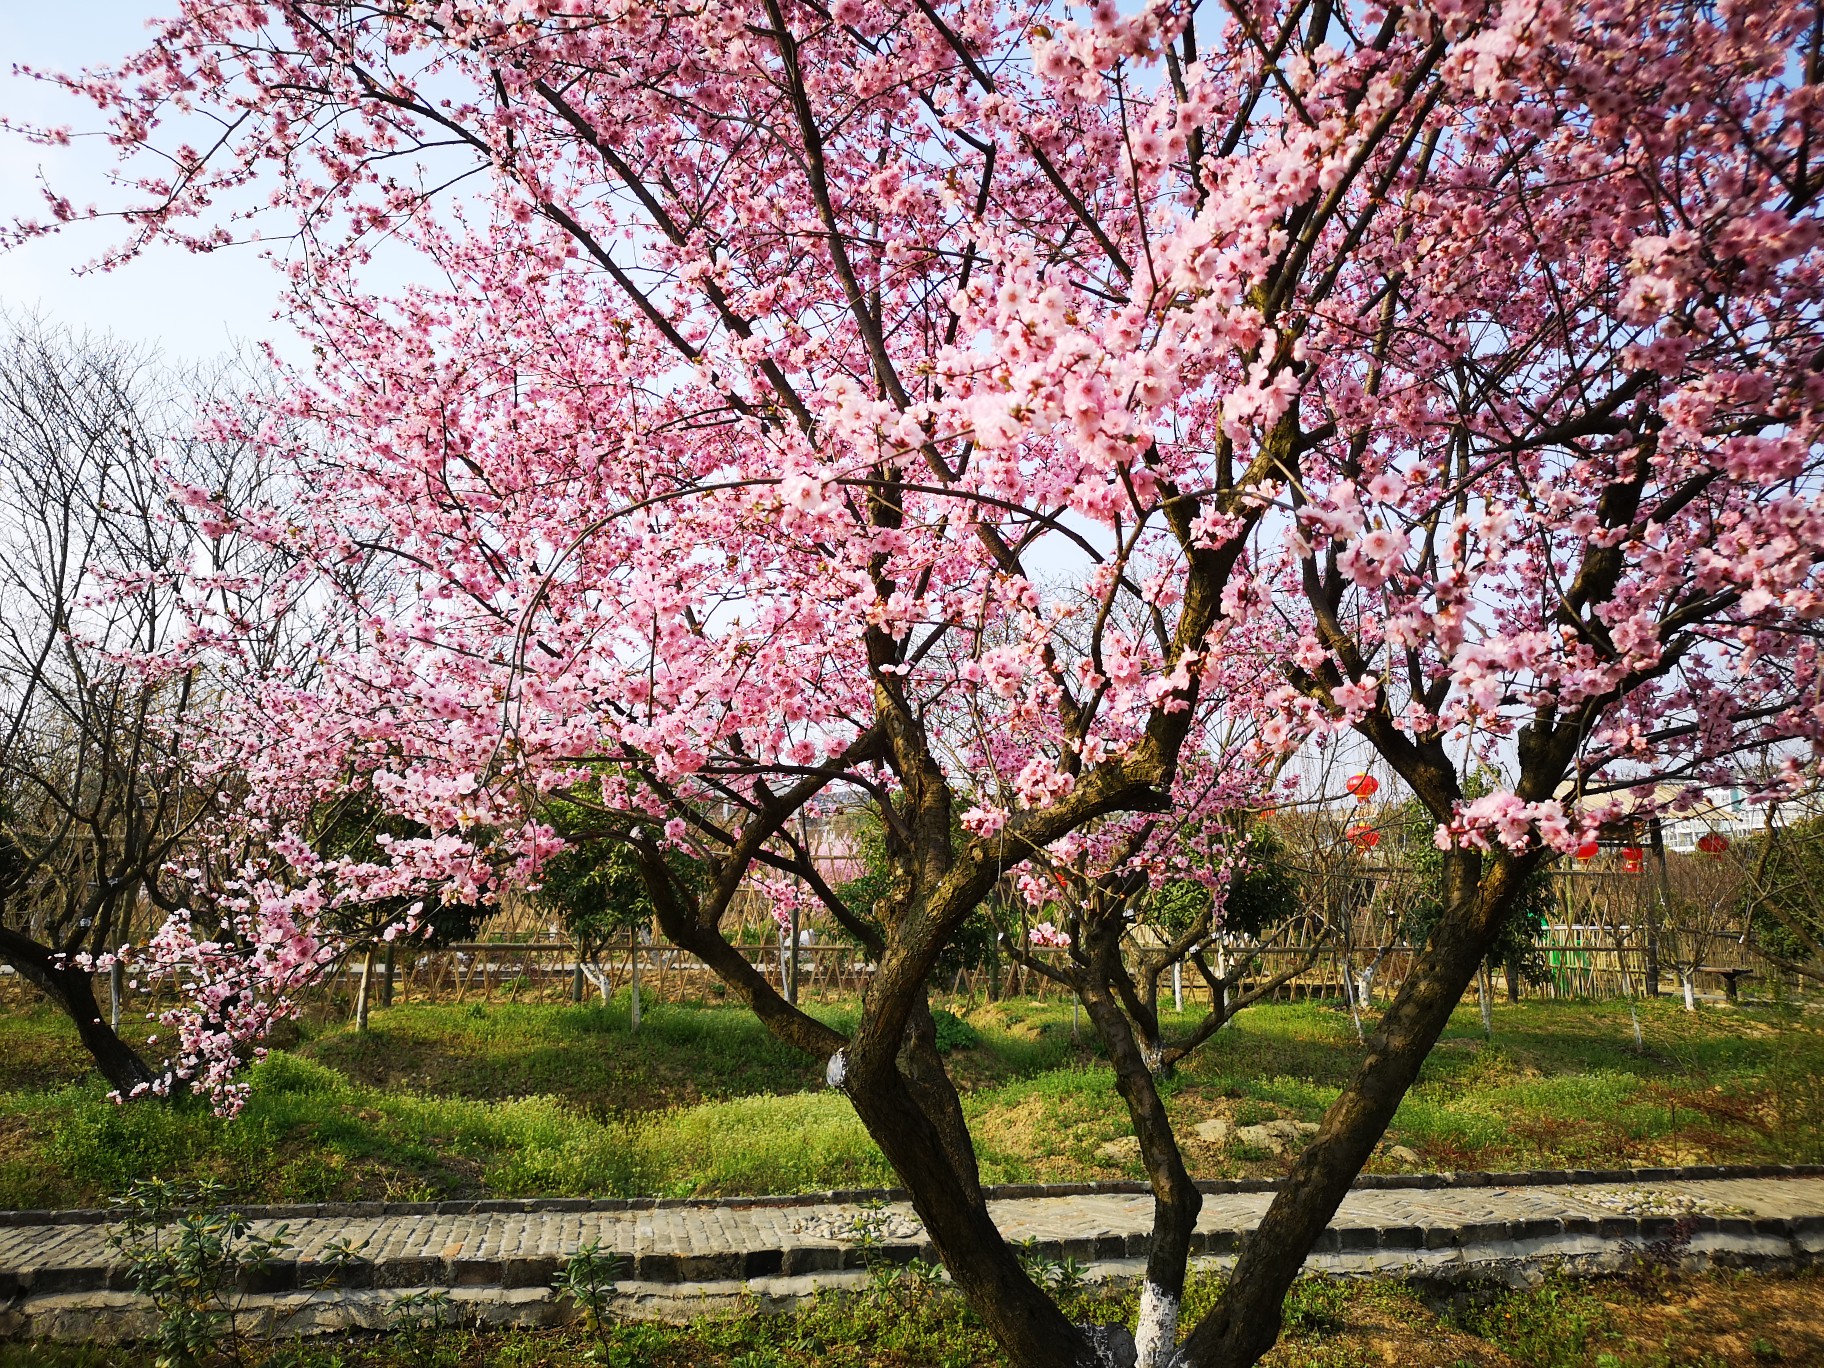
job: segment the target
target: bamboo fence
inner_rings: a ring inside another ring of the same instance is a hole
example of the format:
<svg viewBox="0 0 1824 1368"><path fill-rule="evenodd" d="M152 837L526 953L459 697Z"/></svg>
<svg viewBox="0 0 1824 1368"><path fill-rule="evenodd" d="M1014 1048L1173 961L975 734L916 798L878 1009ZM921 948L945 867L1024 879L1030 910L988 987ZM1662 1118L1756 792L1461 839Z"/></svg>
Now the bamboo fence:
<svg viewBox="0 0 1824 1368"><path fill-rule="evenodd" d="M1672 975L1679 936L1703 948L1694 987L1701 996L1734 998L1743 985L1755 998L1804 986L1755 957L1736 930L1723 926L1692 928L1658 924L1651 880L1603 869L1578 869L1553 875L1559 917L1540 945L1547 975L1542 982L1518 985L1523 995L1567 999L1643 997L1657 977L1663 989ZM430 949L399 942L389 963L376 956L374 1003L561 1002L610 997L626 989L638 971L643 999L663 1001L716 1001L728 991L705 965L680 948L658 941L614 945L583 967L573 946L530 917L507 916L502 937ZM1371 911L1373 883L1396 879L1398 870L1371 870L1348 936L1328 939L1311 968L1279 989L1277 997L1383 1000L1398 990L1416 955L1416 947L1399 942L1389 916ZM854 998L864 990L873 970L859 951L847 944L800 945L797 954L797 997L808 1002ZM1003 962L999 966L941 970L933 986L940 998L1059 998L1066 990L1043 975ZM759 973L783 989L792 976L791 956L771 935L770 917L745 905L737 934L756 943L737 946ZM366 957L351 953L309 996L312 1008L331 1013L355 1001ZM1305 955L1307 948L1294 944L1250 951L1259 977L1270 977L1285 955ZM1209 993L1200 976L1186 965L1177 983L1186 1006L1208 1006ZM122 1011L153 1011L173 996L168 984L154 993L130 992ZM0 969L0 1000L36 996L14 976ZM97 995L107 1008L109 983L100 978ZM1173 975L1162 980L1162 998L1171 998Z"/></svg>
<svg viewBox="0 0 1824 1368"><path fill-rule="evenodd" d="M402 951L395 964L390 994L376 984L376 1000L421 1003L590 1001L626 991L638 971L643 1000L710 1002L726 996L726 988L709 968L687 952L663 942L613 946L581 972L573 945L555 940L463 943L438 950ZM1649 957L1640 928L1569 924L1552 927L1541 947L1548 973L1544 982L1517 985L1524 996L1564 999L1639 997L1647 993ZM1335 943L1325 945L1312 967L1276 992L1280 1000L1343 999L1353 990L1370 1003L1397 993L1418 951L1400 943L1356 945L1347 952ZM874 969L859 951L846 944L799 946L797 958L797 998L806 1002L851 999L863 992ZM1047 977L1014 964L940 971L934 985L939 996L979 1001L1019 997L1041 1000L1060 997L1067 991ZM1763 991L1777 976L1731 941L1697 977L1698 991L1708 997L1732 996L1732 977L1746 976ZM783 991L793 975L789 951L775 945L737 946L755 970ZM326 999L354 1001L364 961L353 955L317 993ZM1254 977L1270 977L1283 958L1307 953L1293 944L1248 951L1255 963ZM1210 994L1200 976L1186 966L1178 982L1186 1007L1208 1007ZM1162 999L1171 998L1172 974L1162 976ZM1360 975L1371 964L1375 971L1364 986ZM1045 958L1063 957L1063 950L1044 950Z"/></svg>

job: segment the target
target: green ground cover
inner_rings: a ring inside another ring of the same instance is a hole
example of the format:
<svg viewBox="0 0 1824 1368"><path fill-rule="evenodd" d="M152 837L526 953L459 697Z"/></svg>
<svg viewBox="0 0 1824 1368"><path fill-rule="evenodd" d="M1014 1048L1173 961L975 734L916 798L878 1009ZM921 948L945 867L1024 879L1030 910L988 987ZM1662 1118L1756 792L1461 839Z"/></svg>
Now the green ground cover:
<svg viewBox="0 0 1824 1368"><path fill-rule="evenodd" d="M1406 1284L1301 1280L1287 1300L1285 1338L1263 1363L1274 1368L1614 1368L1737 1368L1824 1363L1823 1280L1816 1274L1761 1276L1737 1273L1672 1279L1645 1270L1637 1277L1582 1284L1552 1282L1531 1291L1494 1293L1465 1305L1429 1301ZM1003 1362L974 1317L942 1284L925 1276L881 1277L867 1292L823 1296L792 1314L711 1316L680 1326L640 1322L609 1323L599 1330L484 1332L430 1327L423 1312L403 1307L398 1325L385 1335L257 1346L231 1360L251 1368L808 1368L993 1368ZM153 1368L152 1352L131 1346L0 1345L0 1368ZM1134 1322L1133 1292L1088 1288L1064 1292L1065 1308L1078 1320ZM1212 1279L1192 1278L1186 1318L1200 1315L1220 1289Z"/></svg>
<svg viewBox="0 0 1824 1368"><path fill-rule="evenodd" d="M0 1207L94 1205L138 1177L219 1178L249 1201L504 1195L732 1194L891 1184L891 1174L843 1098L821 1089L822 1065L775 1043L744 1011L728 1006L650 1005L638 1036L630 1035L625 999L610 1006L405 1006L375 1013L370 1032L308 1027L251 1072L252 1098L239 1120L222 1121L197 1102L115 1106L89 1071L64 1022L43 1010L0 1011ZM1693 1162L1824 1162L1824 1022L1792 1009L1709 1008L1692 1016L1668 1000L1641 1006L1646 1049L1636 1053L1625 1004L1530 1001L1496 1007L1492 1039L1484 1039L1474 1006L1460 1011L1388 1136L1419 1158L1376 1157L1375 1169L1576 1167ZM1064 1003L1015 1001L965 1012L975 1040L950 1052L989 1182L1140 1177L1139 1164L1097 1152L1129 1130L1110 1076ZM1316 1120L1362 1054L1347 1013L1316 1003L1261 1005L1225 1029L1166 1084L1194 1172L1211 1177L1278 1173L1285 1159L1193 1140L1193 1124L1220 1115L1243 1125L1279 1117ZM839 1026L847 1012L839 1006L815 1008Z"/></svg>

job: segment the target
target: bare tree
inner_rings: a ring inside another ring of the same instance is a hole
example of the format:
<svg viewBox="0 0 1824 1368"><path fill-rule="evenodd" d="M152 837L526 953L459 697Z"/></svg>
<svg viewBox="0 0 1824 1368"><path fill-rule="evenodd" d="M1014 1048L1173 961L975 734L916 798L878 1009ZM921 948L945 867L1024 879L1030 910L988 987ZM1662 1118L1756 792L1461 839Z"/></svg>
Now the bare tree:
<svg viewBox="0 0 1824 1368"><path fill-rule="evenodd" d="M145 663L169 648L185 621L161 572L212 552L171 502L172 478L201 478L222 492L238 477L234 455L195 437L186 386L128 347L25 320L0 341L0 963L6 964L69 1016L105 1078L128 1095L153 1083L157 1072L118 1033L118 1008L105 1019L91 979L95 961L114 960L168 902L159 877L234 783L230 774L200 770L182 746L191 719L209 712L215 684L193 670L153 671Z"/></svg>
<svg viewBox="0 0 1824 1368"><path fill-rule="evenodd" d="M1824 982L1824 817L1817 812L1817 795L1811 793L1788 814L1776 806L1769 812L1766 829L1744 844L1739 856L1742 880L1741 911L1749 948L1780 970Z"/></svg>
<svg viewBox="0 0 1824 1368"><path fill-rule="evenodd" d="M1712 851L1666 857L1666 904L1668 919L1661 947L1679 976L1685 1009L1696 1011L1695 976L1715 958L1714 951L1725 942L1742 938L1746 928L1742 910L1745 873L1740 856L1724 846Z"/></svg>

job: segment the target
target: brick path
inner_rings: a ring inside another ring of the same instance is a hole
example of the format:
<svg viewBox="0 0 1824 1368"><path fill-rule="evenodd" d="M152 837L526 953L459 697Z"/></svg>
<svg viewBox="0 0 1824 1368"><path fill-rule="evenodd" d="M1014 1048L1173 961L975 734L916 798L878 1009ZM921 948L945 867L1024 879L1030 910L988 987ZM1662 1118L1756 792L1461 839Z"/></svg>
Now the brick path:
<svg viewBox="0 0 1824 1368"><path fill-rule="evenodd" d="M692 1302L741 1290L786 1299L850 1280L868 1261L934 1257L907 1204L805 1199L739 1199L719 1202L516 1202L262 1209L254 1228L266 1234L287 1227L287 1258L247 1290L263 1295L373 1301L378 1289L449 1288L472 1300L519 1308L550 1307L547 1289L563 1257L592 1241L618 1256L628 1305ZM1619 1258L1650 1245L1722 1259L1791 1261L1824 1258L1824 1168L1726 1176L1723 1170L1642 1171L1639 1175L1444 1175L1352 1191L1314 1253L1313 1264L1339 1271L1448 1273L1476 1266ZM106 1245L107 1226L97 1213L0 1213L0 1333L98 1333L95 1317L130 1311L123 1278ZM1007 1237L1110 1273L1134 1271L1147 1246L1152 1201L1142 1192L1074 1189L1048 1195L1006 1197L991 1203L993 1218ZM1262 1184L1227 1184L1206 1195L1193 1252L1206 1258L1230 1257L1272 1200ZM293 1292L316 1284L311 1267L340 1242L360 1247L362 1261L334 1292Z"/></svg>

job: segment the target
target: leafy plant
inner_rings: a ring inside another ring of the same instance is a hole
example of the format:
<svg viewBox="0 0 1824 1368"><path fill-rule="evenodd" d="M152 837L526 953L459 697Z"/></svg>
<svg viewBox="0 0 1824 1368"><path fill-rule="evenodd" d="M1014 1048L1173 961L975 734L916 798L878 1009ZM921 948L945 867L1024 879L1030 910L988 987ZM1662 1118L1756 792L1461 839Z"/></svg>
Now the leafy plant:
<svg viewBox="0 0 1824 1368"><path fill-rule="evenodd" d="M864 1266L878 1283L884 1273L890 1274L891 1270L884 1258L885 1234L887 1218L884 1201L874 1200L862 1204L862 1208L851 1221L849 1237L855 1245Z"/></svg>
<svg viewBox="0 0 1824 1368"><path fill-rule="evenodd" d="M567 1297L582 1310L582 1323L585 1330L595 1335L604 1358L608 1353L607 1326L609 1322L608 1312L622 1268L622 1261L616 1253L603 1250L599 1243L592 1242L582 1246L567 1257L553 1283L553 1289L560 1296Z"/></svg>
<svg viewBox="0 0 1824 1368"><path fill-rule="evenodd" d="M403 1351L413 1368L431 1368L437 1360L441 1333L457 1318L457 1311L447 1290L427 1288L403 1293L394 1298L388 1306L386 1316L393 1340Z"/></svg>
<svg viewBox="0 0 1824 1368"><path fill-rule="evenodd" d="M113 1204L122 1217L108 1235L109 1246L124 1256L134 1288L151 1303L159 1324L152 1337L158 1368L198 1368L218 1362L245 1364L250 1335L243 1324L247 1292L291 1248L285 1224L263 1234L229 1204L229 1189L214 1179L184 1181L153 1178L135 1181ZM313 1261L320 1271L309 1286L314 1290L345 1282L351 1270L365 1262L365 1243L344 1239L328 1244ZM296 1302L281 1320L304 1308Z"/></svg>
<svg viewBox="0 0 1824 1368"><path fill-rule="evenodd" d="M159 1368L197 1368L218 1361L244 1364L247 1339L241 1320L243 1275L267 1270L290 1245L284 1225L267 1234L255 1234L250 1222L226 1206L227 1189L213 1180L182 1182L154 1178L137 1181L114 1203L122 1218L108 1236L109 1245L125 1258L133 1288L150 1302L159 1322L151 1338Z"/></svg>
<svg viewBox="0 0 1824 1368"><path fill-rule="evenodd" d="M596 960L616 935L651 924L656 914L648 890L628 846L616 841L595 836L588 831L589 814L574 804L553 800L545 809L546 818L571 844L543 864L535 900L541 908L557 916L585 959ZM701 886L703 875L698 862L674 850L666 858L679 887L692 890Z"/></svg>
<svg viewBox="0 0 1824 1368"><path fill-rule="evenodd" d="M935 1029L936 1047L940 1054L947 1054L956 1049L970 1049L981 1045L981 1034L966 1021L947 1009L935 1008L932 1012Z"/></svg>
<svg viewBox="0 0 1824 1368"><path fill-rule="evenodd" d="M1250 831L1243 846L1238 870L1232 875L1224 894L1221 923L1224 930L1254 936L1295 919L1302 911L1298 884L1281 838L1268 826L1256 824ZM1170 935L1183 934L1211 906L1211 894L1203 885L1189 880L1172 880L1156 891L1147 894L1141 906L1145 917Z"/></svg>
<svg viewBox="0 0 1824 1368"><path fill-rule="evenodd" d="M1058 1297L1072 1295L1082 1289L1087 1269L1068 1254L1060 1258L1053 1258L1041 1249L1033 1239L1021 1243L1018 1257L1029 1277Z"/></svg>
<svg viewBox="0 0 1824 1368"><path fill-rule="evenodd" d="M1824 938L1824 816L1813 816L1771 827L1744 841L1739 859L1746 874L1737 912L1748 919L1754 945L1779 962L1818 967L1817 947Z"/></svg>
<svg viewBox="0 0 1824 1368"><path fill-rule="evenodd" d="M1337 1280L1318 1276L1304 1276L1295 1281L1286 1297L1282 1313L1285 1332L1292 1336L1306 1337L1338 1334L1344 1327L1344 1312L1348 1298L1344 1284Z"/></svg>

